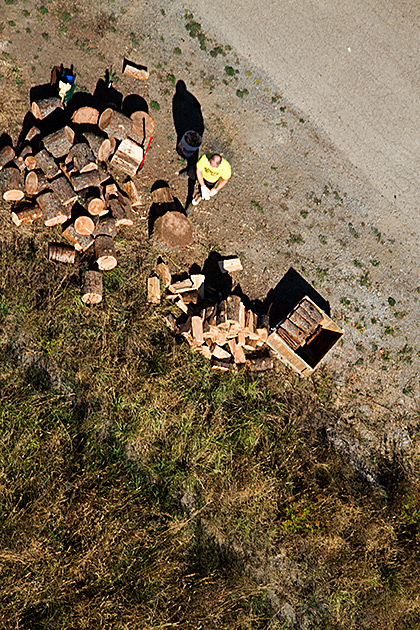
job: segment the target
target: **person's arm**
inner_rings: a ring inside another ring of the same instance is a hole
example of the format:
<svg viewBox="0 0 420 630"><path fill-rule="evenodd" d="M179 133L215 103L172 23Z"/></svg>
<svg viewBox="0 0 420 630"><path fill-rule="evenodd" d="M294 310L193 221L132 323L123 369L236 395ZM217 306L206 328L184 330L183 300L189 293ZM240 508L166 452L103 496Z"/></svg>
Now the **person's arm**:
<svg viewBox="0 0 420 630"><path fill-rule="evenodd" d="M203 171L196 169L197 179L200 185L201 195L201 196L204 200L208 200L210 197L210 191L206 186L204 182Z"/></svg>
<svg viewBox="0 0 420 630"><path fill-rule="evenodd" d="M230 180L226 179L220 179L219 183L211 190L215 193L219 192L227 183Z"/></svg>

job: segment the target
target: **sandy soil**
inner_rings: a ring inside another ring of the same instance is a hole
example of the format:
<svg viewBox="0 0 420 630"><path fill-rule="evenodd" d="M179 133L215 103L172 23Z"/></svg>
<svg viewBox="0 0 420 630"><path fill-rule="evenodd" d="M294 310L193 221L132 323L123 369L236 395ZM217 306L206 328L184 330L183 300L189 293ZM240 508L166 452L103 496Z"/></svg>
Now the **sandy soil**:
<svg viewBox="0 0 420 630"><path fill-rule="evenodd" d="M308 83L301 72L293 84L293 70L305 50L314 13L303 10L281 28L283 39L291 29L296 34L297 48L280 40L281 61L290 68L279 75L270 43L264 43L278 14L269 15L270 26L244 7L240 27L230 19L221 19L217 0L208 6L201 2L133 2L113 0L93 10L80 3L66 9L60 2L51 2L41 10L39 4L18 2L4 6L0 36L0 127L15 139L28 106L29 87L47 81L53 63L75 63L79 87L91 91L106 68L112 67L114 84L124 95L137 92L147 100L157 124L156 138L138 181L144 185L144 214L150 206L150 187L156 179L167 179L183 204L187 197L187 182L176 175L182 165L175 151L176 137L172 116L172 100L177 80L182 80L200 103L205 125L202 149L222 151L233 167L234 176L228 186L211 202L197 206L192 215L195 232L194 248L171 255L177 264L202 263L210 249L240 256L245 270L237 276L243 289L253 299L263 299L292 266L330 302L332 316L346 332L342 341L333 351L326 364L337 392L337 405L347 406L347 425L330 439L344 451L342 435L350 436L356 450L361 444L367 454L397 449L400 454L415 456L419 393L418 302L420 287L417 260L417 225L400 218L404 207L409 215L415 183L415 113L409 108L398 108L398 121L386 122L383 93L361 89L359 102L356 83L350 100L337 63L327 80L317 79L318 91L307 97ZM409 168L399 171L393 189L385 189L392 150L399 136L398 125L404 126L409 118L407 154L413 158ZM331 38L332 51L343 45L348 75L359 76L349 60L356 58L361 65L365 55L358 47L364 33L355 30L353 40ZM152 73L146 87L121 75L123 57L148 65ZM383 50L389 45L387 26L394 21L376 17L383 30L372 33L366 58L384 64L383 54L373 55L380 36ZM331 32L332 7L323 7L323 17L317 17L317 35L324 43ZM361 123L364 150L352 143L351 125L361 117L368 99L370 110ZM329 51L316 48L312 56L314 73ZM347 99L346 124L336 122L341 99ZM386 134L387 142L381 160L376 152L378 137ZM369 116L378 107L377 124L370 133ZM408 36L408 22L403 20L401 47ZM381 77L386 67L371 68L372 76ZM402 204L397 211L392 199L395 189ZM343 34L354 16L343 15ZM145 234L145 222L138 218L137 233ZM384 15L382 3L378 1L376 15ZM356 3L355 15L363 15L361 4ZM329 107L320 107L321 92ZM320 35L324 23L329 25L324 37ZM266 53L271 51L271 62L266 63Z"/></svg>

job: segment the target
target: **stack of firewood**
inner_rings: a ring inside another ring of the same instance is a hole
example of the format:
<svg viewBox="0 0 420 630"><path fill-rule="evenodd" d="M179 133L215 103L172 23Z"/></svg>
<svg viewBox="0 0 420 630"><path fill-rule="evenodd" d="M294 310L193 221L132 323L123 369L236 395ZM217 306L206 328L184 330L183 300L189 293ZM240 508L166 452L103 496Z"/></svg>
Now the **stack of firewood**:
<svg viewBox="0 0 420 630"><path fill-rule="evenodd" d="M11 216L17 226L41 219L45 226L63 225L62 236L70 243L49 243L48 252L50 260L69 263L74 263L76 253L92 250L96 263L95 268L87 272L82 289L82 299L86 304L98 303L102 298L102 271L113 269L118 264L114 241L119 225L133 225L132 210L141 205L140 195L132 179L144 163L145 147L149 146L155 127L152 117L142 111L134 112L130 118L110 108L100 113L98 109L88 106L79 108L70 116L57 96L32 102L31 115L33 124L17 147L5 146L0 151L0 193L4 200L14 203ZM109 169L110 165L123 174L113 177ZM123 187L117 183L116 179L127 179Z"/></svg>
<svg viewBox="0 0 420 630"><path fill-rule="evenodd" d="M148 279L148 302L154 304L160 304L160 279L165 287L165 298L173 301L183 313L177 319L171 314L166 317L166 322L172 332L181 334L188 342L192 351L199 353L211 360L213 369L237 371L239 367L245 366L252 371L263 371L273 367L273 362L268 350L264 348L269 332L269 315L257 315L251 310L247 310L240 296L233 293L215 304L208 304L205 297L205 288L206 278L204 274L193 274L174 280L165 262L160 262L157 267L160 278L155 276Z"/></svg>

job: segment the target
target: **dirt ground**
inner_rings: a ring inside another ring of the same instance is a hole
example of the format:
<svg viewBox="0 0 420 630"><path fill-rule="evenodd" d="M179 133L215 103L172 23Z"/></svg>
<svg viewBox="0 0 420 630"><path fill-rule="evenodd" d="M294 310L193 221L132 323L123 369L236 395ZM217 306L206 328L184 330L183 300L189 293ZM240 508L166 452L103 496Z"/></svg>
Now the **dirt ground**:
<svg viewBox="0 0 420 630"><path fill-rule="evenodd" d="M147 235L147 212L150 205L150 188L156 179L166 179L183 205L187 196L187 181L176 174L185 165L176 152L176 132L171 111L176 82L184 81L189 92L199 101L204 121L203 149L221 151L232 164L233 176L227 187L210 202L200 204L191 214L194 230L194 246L169 254L170 264L183 268L192 262L203 263L210 250L239 255L245 269L236 277L249 298L263 300L270 289L274 288L291 266L329 302L333 318L346 334L326 360L330 386L337 390L337 406L348 409L345 426L330 428L331 442L355 463L363 459L368 479L375 481L375 454L398 455L418 465L419 335L418 305L420 286L414 250L417 234L391 221L388 203L293 103L286 102L269 79L236 54L228 41L217 41L180 2L130 2L126 0L104 1L97 10L80 3L5 0L0 13L0 132L9 132L15 141L29 104L29 88L48 81L53 64L75 64L78 88L91 91L108 68L115 87L125 96L133 92L145 97L157 126L154 141L138 180L143 186L144 206L136 222L136 233ZM145 85L122 75L123 58L146 65L151 72Z"/></svg>

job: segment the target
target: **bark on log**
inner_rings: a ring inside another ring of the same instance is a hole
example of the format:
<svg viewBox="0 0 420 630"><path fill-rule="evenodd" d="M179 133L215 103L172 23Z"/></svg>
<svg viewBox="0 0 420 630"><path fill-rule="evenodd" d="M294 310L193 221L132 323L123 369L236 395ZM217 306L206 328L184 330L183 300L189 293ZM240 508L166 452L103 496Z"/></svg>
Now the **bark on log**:
<svg viewBox="0 0 420 630"><path fill-rule="evenodd" d="M60 158L66 156L69 152L73 144L74 138L74 131L70 127L66 126L44 137L42 141L48 152L52 154L54 158Z"/></svg>
<svg viewBox="0 0 420 630"><path fill-rule="evenodd" d="M126 225L130 226L133 225L133 220L129 213L128 208L124 207L119 198L113 198L108 199L108 208L110 212L112 217L115 219L117 228L120 225Z"/></svg>
<svg viewBox="0 0 420 630"><path fill-rule="evenodd" d="M141 195L137 188L136 184L132 180L128 180L125 184L124 188L126 193L127 194L133 208L141 206L142 202Z"/></svg>
<svg viewBox="0 0 420 630"><path fill-rule="evenodd" d="M49 260L53 261L67 263L72 265L75 261L75 251L74 247L61 243L51 242L48 245L48 256Z"/></svg>
<svg viewBox="0 0 420 630"><path fill-rule="evenodd" d="M50 181L49 186L52 190L57 196L60 200L63 205L71 204L76 200L78 196L67 179L63 174L62 176Z"/></svg>
<svg viewBox="0 0 420 630"><path fill-rule="evenodd" d="M315 325L318 325L322 321L323 317L322 313L312 304L308 300L304 299L301 303L296 310L300 315Z"/></svg>
<svg viewBox="0 0 420 630"><path fill-rule="evenodd" d="M121 113L116 111L111 108L107 108L100 116L98 125L101 130L106 132L108 136L111 136L121 141L127 138L129 132L133 124L132 120Z"/></svg>
<svg viewBox="0 0 420 630"><path fill-rule="evenodd" d="M34 156L36 160L38 166L45 174L49 179L53 178L61 172L59 168L53 157L47 150L43 149Z"/></svg>
<svg viewBox="0 0 420 630"><path fill-rule="evenodd" d="M98 304L102 299L103 292L103 288L102 275L100 271L89 270L85 272L83 279L83 283L81 293L81 297L82 301L86 304Z"/></svg>
<svg viewBox="0 0 420 630"><path fill-rule="evenodd" d="M73 224L69 224L64 230L62 234L74 247L77 251L84 252L88 250L94 242L93 236L89 235L83 236L78 234L75 230Z"/></svg>
<svg viewBox="0 0 420 630"><path fill-rule="evenodd" d="M25 188L26 192L29 196L33 196L38 194L42 190L46 188L49 183L49 181L43 172L39 171L31 170L27 175L25 181Z"/></svg>
<svg viewBox="0 0 420 630"><path fill-rule="evenodd" d="M29 224L38 219L42 217L42 213L41 209L37 206L28 206L20 208L16 208L12 211L11 216L12 220L15 225L19 226L23 224Z"/></svg>
<svg viewBox="0 0 420 630"><path fill-rule="evenodd" d="M91 216L81 215L76 218L74 222L74 228L77 233L82 236L90 235L94 233L95 227L95 222Z"/></svg>
<svg viewBox="0 0 420 630"><path fill-rule="evenodd" d="M41 120L45 119L48 115L54 111L59 108L64 110L64 107L59 97L53 96L48 98L39 100L33 102L31 107L32 113L36 118Z"/></svg>
<svg viewBox="0 0 420 630"><path fill-rule="evenodd" d="M49 227L64 223L66 222L68 218L67 209L53 192L45 192L37 197L37 203L42 211L44 224Z"/></svg>
<svg viewBox="0 0 420 630"><path fill-rule="evenodd" d="M107 210L105 206L105 201L102 196L99 188L84 189L79 196L81 205L93 216L101 216L107 214Z"/></svg>
<svg viewBox="0 0 420 630"><path fill-rule="evenodd" d="M15 156L15 152L12 146L4 146L0 151L0 171L1 171L3 167L13 160Z"/></svg>
<svg viewBox="0 0 420 630"><path fill-rule="evenodd" d="M131 116L131 120L133 121L133 125L132 129L134 133L138 134L140 130L143 137L143 141L147 138L149 138L154 135L156 125L154 119L147 113L143 111L136 111Z"/></svg>
<svg viewBox="0 0 420 630"><path fill-rule="evenodd" d="M75 111L72 116L72 122L76 124L84 124L95 125L98 123L99 115L99 111L95 108L88 106L83 106Z"/></svg>
<svg viewBox="0 0 420 630"><path fill-rule="evenodd" d="M127 138L121 142L113 156L110 162L113 166L121 170L131 176L135 176L139 167L139 166L143 159L144 152L141 146L140 146L128 138Z"/></svg>
<svg viewBox="0 0 420 630"><path fill-rule="evenodd" d="M24 195L24 188L20 171L15 165L4 167L0 172L0 189L3 199L7 201L19 201L23 199Z"/></svg>
<svg viewBox="0 0 420 630"><path fill-rule="evenodd" d="M87 143L81 143L81 142L72 146L65 160L66 165L67 164L73 163L73 168L81 173L83 173L99 169L94 155L90 147Z"/></svg>
<svg viewBox="0 0 420 630"><path fill-rule="evenodd" d="M99 135L93 132L85 132L84 136L88 143L94 155L98 161L104 161L108 160L108 159L115 149L116 143L114 139L113 143L110 139L103 135Z"/></svg>
<svg viewBox="0 0 420 630"><path fill-rule="evenodd" d="M95 246L96 258L99 270L110 270L114 268L117 264L116 252L115 251L114 241L111 237L107 236L99 235L95 240Z"/></svg>
<svg viewBox="0 0 420 630"><path fill-rule="evenodd" d="M171 211L158 218L155 222L153 231L153 235L171 247L182 247L190 245L192 242L192 227L190 221L184 214L175 211Z"/></svg>
<svg viewBox="0 0 420 630"><path fill-rule="evenodd" d="M73 187L76 192L91 187L99 187L100 183L100 176L98 170L94 170L86 173L75 173L70 175L70 180Z"/></svg>
<svg viewBox="0 0 420 630"><path fill-rule="evenodd" d="M93 233L93 235L95 238L100 235L109 236L115 239L116 233L117 235L116 223L114 218L108 215L100 217Z"/></svg>

